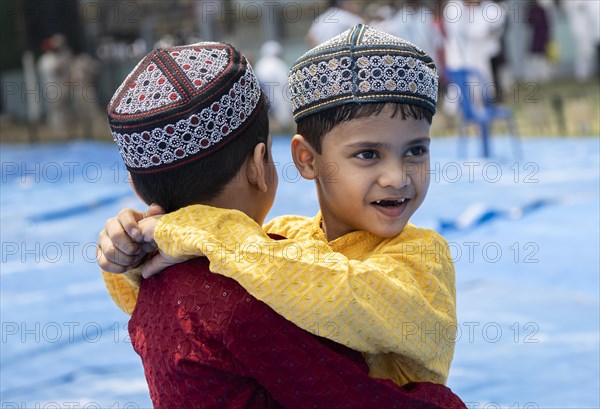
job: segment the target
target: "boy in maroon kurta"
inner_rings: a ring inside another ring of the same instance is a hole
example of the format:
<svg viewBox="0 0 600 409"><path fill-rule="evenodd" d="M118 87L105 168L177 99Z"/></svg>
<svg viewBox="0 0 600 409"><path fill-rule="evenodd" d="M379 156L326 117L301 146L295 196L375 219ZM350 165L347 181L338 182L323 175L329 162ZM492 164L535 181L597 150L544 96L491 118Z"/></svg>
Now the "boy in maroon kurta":
<svg viewBox="0 0 600 409"><path fill-rule="evenodd" d="M442 408L465 407L446 386L424 383L398 387L390 381L368 378L368 368L360 354L327 340L316 337L297 327L251 296L233 280L210 272L207 259L201 258L170 267L171 272L143 281L129 328L133 346L142 359L154 407L249 408ZM219 43L200 43L195 45L155 50L142 60L117 91L109 104L108 115L112 133L131 176L133 188L146 203L157 203L168 212L198 203L242 211L261 225L273 202L278 180L271 156L268 133L267 102L246 59L231 46Z"/></svg>
<svg viewBox="0 0 600 409"><path fill-rule="evenodd" d="M169 272L144 281L141 287L137 304L129 325L132 344L142 358L153 402L156 407L257 408L448 408L463 407L457 397L445 386L430 383L410 384L401 389L390 381L368 377L368 368L361 354L328 340L314 336L287 321L265 304L251 296L234 280L210 272L207 258L200 258L169 268Z"/></svg>

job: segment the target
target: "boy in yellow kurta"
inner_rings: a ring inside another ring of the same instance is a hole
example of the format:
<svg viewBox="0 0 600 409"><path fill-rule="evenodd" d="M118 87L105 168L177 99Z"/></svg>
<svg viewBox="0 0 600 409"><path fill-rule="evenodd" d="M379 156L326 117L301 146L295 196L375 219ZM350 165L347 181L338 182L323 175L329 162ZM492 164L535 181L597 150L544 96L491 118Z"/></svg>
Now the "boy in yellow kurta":
<svg viewBox="0 0 600 409"><path fill-rule="evenodd" d="M446 383L453 354L456 331L455 288L454 269L445 240L435 232L415 227L408 220L424 200L429 184L429 131L437 97L437 78L435 64L423 51L408 42L364 25L358 25L304 54L290 72L290 89L298 133L292 140L292 156L301 176L315 181L321 212L314 218L287 216L277 218L262 228L242 213L204 206L193 206L141 223L137 241L154 239L162 254L172 261L202 255L209 257L211 270L235 279L253 295L302 328L365 353L371 376L390 379L400 385L416 381ZM100 266L109 271L120 272L133 263L124 248L133 243L123 232L131 232L132 211L108 223L100 238ZM120 275L104 274L107 286L115 301L127 312L135 306L136 288ZM165 266L164 258L154 258L144 267L146 276ZM288 240L272 241L265 232L284 236Z"/></svg>

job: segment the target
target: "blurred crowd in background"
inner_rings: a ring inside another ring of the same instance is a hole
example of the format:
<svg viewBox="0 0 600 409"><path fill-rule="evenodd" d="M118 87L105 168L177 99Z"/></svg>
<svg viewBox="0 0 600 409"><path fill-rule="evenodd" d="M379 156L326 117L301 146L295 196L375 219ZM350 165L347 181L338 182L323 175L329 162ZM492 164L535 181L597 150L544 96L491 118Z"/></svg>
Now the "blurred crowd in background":
<svg viewBox="0 0 600 409"><path fill-rule="evenodd" d="M108 136L103 119L104 106L127 72L153 47L166 47L210 40L229 42L242 50L253 64L257 75L272 104L273 132L290 133L293 123L286 92L287 72L295 59L308 49L359 23L366 23L415 43L431 55L438 65L442 94L449 82L444 72L464 68L476 69L493 91L495 101L502 102L519 90L517 84L529 83L546 84L552 81L570 81L574 84L598 81L600 53L600 0L419 0L366 2L353 0L328 1L199 1L185 0L151 1L74 0L60 2L36 0L7 0L2 2L0 12L3 53L0 78L2 89L0 110L3 129L9 124L26 124L29 140L45 140L47 134L60 135L69 139ZM447 116L455 115L457 107L440 97L440 111ZM10 136L3 132L2 141L10 140Z"/></svg>

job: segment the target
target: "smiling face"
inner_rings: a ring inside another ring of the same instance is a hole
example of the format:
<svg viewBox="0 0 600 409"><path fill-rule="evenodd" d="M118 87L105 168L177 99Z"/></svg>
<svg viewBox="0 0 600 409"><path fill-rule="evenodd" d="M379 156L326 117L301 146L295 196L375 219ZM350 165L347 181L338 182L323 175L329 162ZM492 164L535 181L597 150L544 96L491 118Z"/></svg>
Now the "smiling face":
<svg viewBox="0 0 600 409"><path fill-rule="evenodd" d="M337 125L323 137L321 155L312 150L313 178L306 171L303 175L315 180L323 219L323 228L329 241L353 231L364 230L381 237L393 237L400 233L426 196L429 184L429 123L424 119L417 120L412 118L403 119L398 115L392 118L390 109L385 109L378 115L355 119Z"/></svg>

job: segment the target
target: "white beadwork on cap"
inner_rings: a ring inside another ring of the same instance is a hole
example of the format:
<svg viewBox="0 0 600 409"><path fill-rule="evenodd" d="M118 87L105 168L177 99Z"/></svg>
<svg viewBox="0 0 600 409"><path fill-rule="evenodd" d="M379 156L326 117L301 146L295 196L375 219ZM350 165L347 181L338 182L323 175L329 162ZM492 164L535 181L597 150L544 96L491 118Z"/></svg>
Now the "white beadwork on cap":
<svg viewBox="0 0 600 409"><path fill-rule="evenodd" d="M351 102L363 102L394 101L421 105L434 112L437 99L438 83L437 71L431 58L419 48L405 40L364 25L359 25L334 37L304 54L292 68L289 79L291 102L296 120L313 112Z"/></svg>
<svg viewBox="0 0 600 409"><path fill-rule="evenodd" d="M108 117L113 137L130 172L139 173L154 172L183 165L193 160L210 154L233 138L240 136L244 127L251 119L261 100L260 86L247 60L234 48L224 43L206 42L192 45L153 50L131 72L112 98L108 108Z"/></svg>
<svg viewBox="0 0 600 409"><path fill-rule="evenodd" d="M218 74L222 73L229 61L227 50L221 49L208 49L196 47L197 48L175 50L168 53L176 62L191 83L199 90L206 86L215 79Z"/></svg>
<svg viewBox="0 0 600 409"><path fill-rule="evenodd" d="M396 45L406 46L407 45L417 49L418 51L423 52L418 46L406 40L388 33L378 30L371 28L364 31L362 35L361 43L365 44Z"/></svg>
<svg viewBox="0 0 600 409"><path fill-rule="evenodd" d="M260 99L260 87L251 68L248 64L246 73L232 86L229 92L207 107L185 119L180 120L173 124L140 133L123 133L113 132L113 137L118 146L125 163L129 168L150 168L169 164L177 160L181 160L207 150L215 145L242 125L249 116L251 116Z"/></svg>
<svg viewBox="0 0 600 409"><path fill-rule="evenodd" d="M120 114L133 114L145 112L164 106L167 104L174 103L182 100L182 96L175 88L171 82L157 66L156 64L152 63L141 72L135 81L129 84L129 88L121 99L114 111Z"/></svg>
<svg viewBox="0 0 600 409"><path fill-rule="evenodd" d="M384 56L376 56L360 57L357 61L357 73L355 78L350 67L350 61L349 57L333 58L327 62L322 61L299 69L293 73L294 77L293 85L297 91L292 90L292 106L294 111L321 100L352 94L353 83L357 81L358 93L377 92L375 91L411 93L425 95L435 101L437 97L437 79L435 71L425 66L416 66L414 58L394 55L386 55Z"/></svg>

